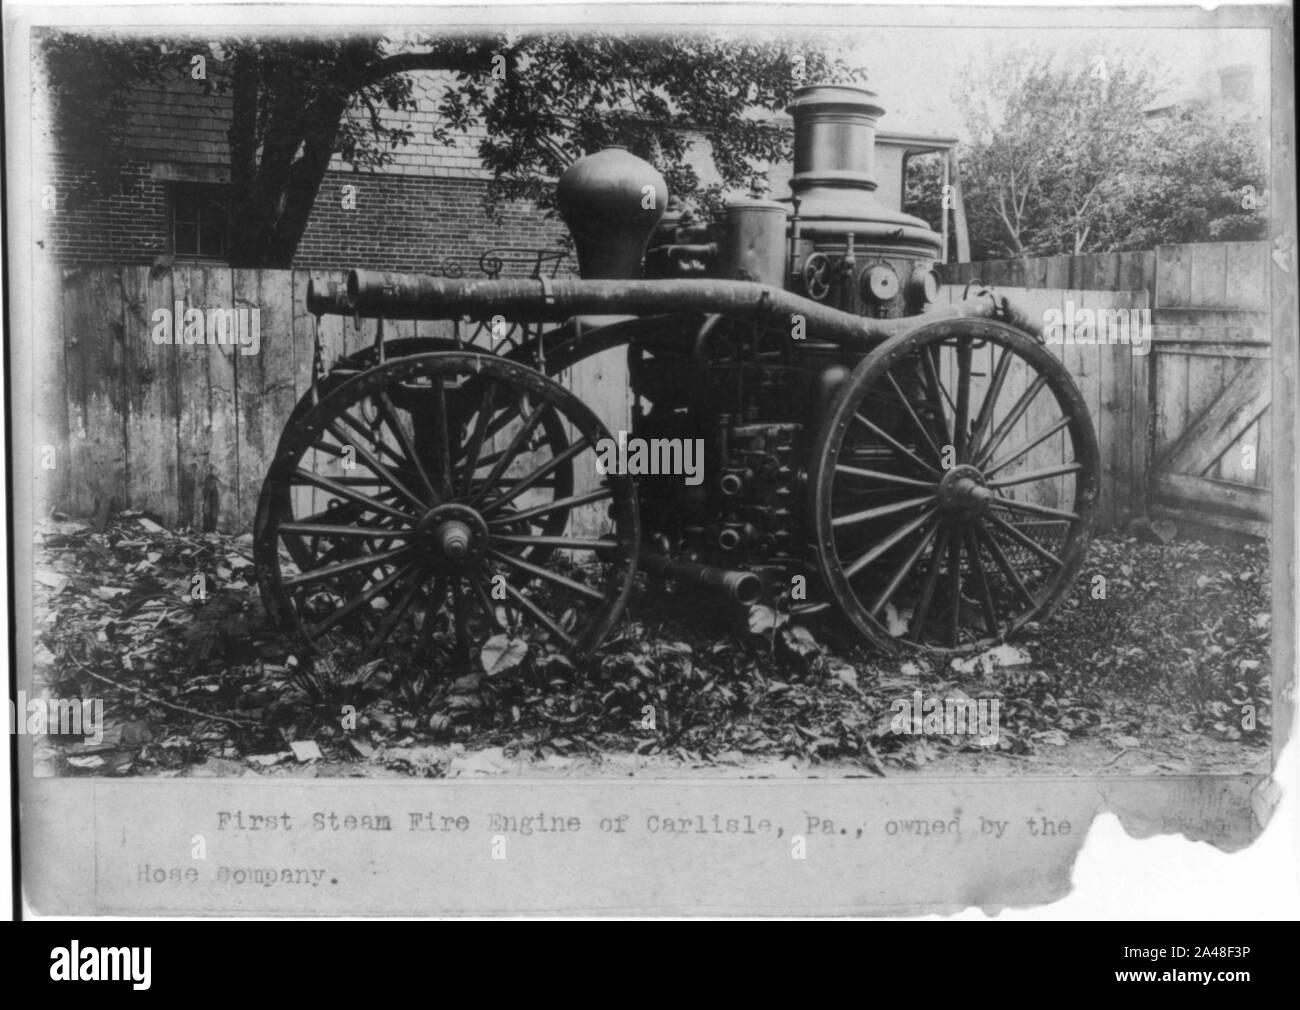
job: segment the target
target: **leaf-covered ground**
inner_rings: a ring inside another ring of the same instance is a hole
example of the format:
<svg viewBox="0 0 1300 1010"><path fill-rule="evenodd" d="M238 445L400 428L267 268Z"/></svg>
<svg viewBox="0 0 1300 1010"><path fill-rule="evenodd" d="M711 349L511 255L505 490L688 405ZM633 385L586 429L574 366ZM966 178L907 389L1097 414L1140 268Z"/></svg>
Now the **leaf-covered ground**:
<svg viewBox="0 0 1300 1010"><path fill-rule="evenodd" d="M138 515L124 514L96 533L88 522L51 518L37 529L35 687L57 699L99 699L104 705L103 740L50 736L37 739L37 771L47 774L142 775L385 775L558 774L885 775L923 768L943 772L1125 774L1266 770L1269 733L1269 561L1265 545L1229 547L1113 535L1096 539L1074 592L1048 621L985 656L943 661L884 656L862 645L833 617L797 626L760 607L748 613L721 599L658 587L638 595L600 655L579 669L557 654L536 655L504 639L490 643L473 670L431 671L409 653L357 667L335 652L309 660L293 640L267 628L253 581L251 537L171 532ZM892 702L914 700L916 690L927 698L998 699L997 741L897 733ZM196 573L204 575L204 598L194 593Z"/></svg>

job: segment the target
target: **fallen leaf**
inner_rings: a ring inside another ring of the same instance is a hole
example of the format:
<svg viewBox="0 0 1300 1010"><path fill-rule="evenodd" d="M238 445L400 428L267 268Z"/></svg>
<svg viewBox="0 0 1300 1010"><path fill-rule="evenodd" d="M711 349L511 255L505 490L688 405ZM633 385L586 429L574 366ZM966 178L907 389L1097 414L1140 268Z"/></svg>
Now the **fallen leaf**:
<svg viewBox="0 0 1300 1010"><path fill-rule="evenodd" d="M323 755L318 745L312 740L307 740L303 741L295 741L290 744L292 750L295 758L300 762L322 759Z"/></svg>
<svg viewBox="0 0 1300 1010"><path fill-rule="evenodd" d="M857 672L853 666L845 661L831 656L827 661L827 668L832 678L855 689L858 687Z"/></svg>
<svg viewBox="0 0 1300 1010"><path fill-rule="evenodd" d="M480 655L480 660L484 670L488 676L495 676L508 671L519 665L527 655L528 643L520 638L512 638L503 633L493 636L483 646Z"/></svg>
<svg viewBox="0 0 1300 1010"><path fill-rule="evenodd" d="M354 737L348 737L348 742L352 749L361 757L368 760L373 758L375 754L375 748L367 741Z"/></svg>
<svg viewBox="0 0 1300 1010"><path fill-rule="evenodd" d="M68 583L67 576L48 569L37 568L33 574L36 581L50 589L56 594L62 590Z"/></svg>
<svg viewBox="0 0 1300 1010"><path fill-rule="evenodd" d="M801 625L793 625L783 629L783 639L786 645L799 655L805 657L820 650L820 646L810 632Z"/></svg>
<svg viewBox="0 0 1300 1010"><path fill-rule="evenodd" d="M448 770L448 776L481 774L488 775L500 775L514 770L514 763L504 757L503 748L497 747L487 749L453 759Z"/></svg>

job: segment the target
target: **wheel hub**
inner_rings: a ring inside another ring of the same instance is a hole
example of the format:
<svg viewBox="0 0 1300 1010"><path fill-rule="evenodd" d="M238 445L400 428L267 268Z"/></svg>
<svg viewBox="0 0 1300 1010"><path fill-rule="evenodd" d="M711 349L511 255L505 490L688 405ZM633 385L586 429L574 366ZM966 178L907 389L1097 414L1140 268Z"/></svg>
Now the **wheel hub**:
<svg viewBox="0 0 1300 1010"><path fill-rule="evenodd" d="M967 513L986 510L995 493L988 487L985 477L977 467L969 464L961 464L945 472L939 484L938 494L940 509L950 513Z"/></svg>
<svg viewBox="0 0 1300 1010"><path fill-rule="evenodd" d="M443 504L429 510L416 526L415 546L426 563L440 570L452 570L464 568L483 554L489 539L485 521L477 511L467 506L455 504Z"/></svg>

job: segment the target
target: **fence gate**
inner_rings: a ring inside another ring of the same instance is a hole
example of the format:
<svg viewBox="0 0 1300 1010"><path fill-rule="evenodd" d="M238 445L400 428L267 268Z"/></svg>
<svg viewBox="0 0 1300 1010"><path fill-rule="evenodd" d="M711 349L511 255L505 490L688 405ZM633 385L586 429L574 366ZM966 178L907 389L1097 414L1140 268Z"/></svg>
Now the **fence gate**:
<svg viewBox="0 0 1300 1010"><path fill-rule="evenodd" d="M1271 447L1270 428L1271 378L1271 333L1269 325L1269 246L1267 242L1166 246L1157 248L1151 370L1152 444L1149 487L1150 513L1266 536L1271 515Z"/></svg>

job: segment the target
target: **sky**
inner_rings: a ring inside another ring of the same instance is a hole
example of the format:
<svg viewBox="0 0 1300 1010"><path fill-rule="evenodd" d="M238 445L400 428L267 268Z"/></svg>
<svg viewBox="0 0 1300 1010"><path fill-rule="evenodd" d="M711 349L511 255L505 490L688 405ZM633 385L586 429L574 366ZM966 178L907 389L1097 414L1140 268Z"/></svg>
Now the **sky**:
<svg viewBox="0 0 1300 1010"><path fill-rule="evenodd" d="M1256 67L1255 87L1262 111L1267 108L1269 75L1268 32L1256 29L1152 29L1100 30L1061 26L1048 29L889 27L856 30L847 45L846 59L868 71L868 86L876 92L886 112L879 125L885 131L962 135L961 114L953 98L968 65L982 66L1015 48L1027 48L1033 53L1056 54L1061 60L1076 59L1090 63L1099 55L1111 60L1166 64L1170 72L1169 100L1187 97L1207 87L1217 91L1217 69L1242 62Z"/></svg>

